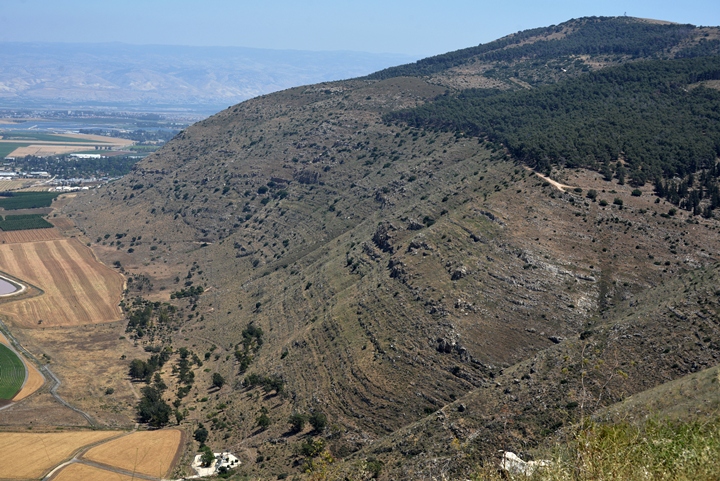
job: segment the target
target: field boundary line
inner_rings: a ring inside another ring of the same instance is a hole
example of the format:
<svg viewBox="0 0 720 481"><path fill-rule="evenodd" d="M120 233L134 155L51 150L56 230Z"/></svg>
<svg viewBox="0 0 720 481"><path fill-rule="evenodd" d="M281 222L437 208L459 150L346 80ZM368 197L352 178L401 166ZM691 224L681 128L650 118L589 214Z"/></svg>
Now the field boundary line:
<svg viewBox="0 0 720 481"><path fill-rule="evenodd" d="M19 391L15 395L21 392L30 375L29 368L27 363L32 360L34 364L39 364L36 358L21 346L19 343L9 331L7 327L0 318L0 331L8 341L7 347L13 352L14 352L23 364L25 371L25 377ZM41 374L43 369L35 367L43 378L44 381L42 386L35 392L39 391L47 382L47 378ZM16 403L11 400L9 404L1 407L0 410L8 409Z"/></svg>
<svg viewBox="0 0 720 481"><path fill-rule="evenodd" d="M26 300L41 296L45 294L45 291L37 286L31 283L11 275L4 271L0 271L0 277L4 278L7 280L25 287L25 291L17 291L8 295L0 296L0 300L3 304ZM37 291L37 293L33 293L29 287ZM20 294L30 294L25 297L20 296ZM8 333L9 332L7 326L3 325ZM17 294L17 299L13 298Z"/></svg>
<svg viewBox="0 0 720 481"><path fill-rule="evenodd" d="M50 394L54 397L57 402L66 407L81 415L87 420L91 427L98 427L97 422L87 413L73 406L63 399L57 392L57 390L61 384L60 380L50 369L47 365L41 364L37 358L24 348L10 332L4 322L0 318L0 330L7 338L10 343L25 355L28 359L36 364L39 368L41 375L44 373L54 381L54 385L50 389ZM2 408L6 409L14 405L14 403ZM47 384L47 377L45 379Z"/></svg>

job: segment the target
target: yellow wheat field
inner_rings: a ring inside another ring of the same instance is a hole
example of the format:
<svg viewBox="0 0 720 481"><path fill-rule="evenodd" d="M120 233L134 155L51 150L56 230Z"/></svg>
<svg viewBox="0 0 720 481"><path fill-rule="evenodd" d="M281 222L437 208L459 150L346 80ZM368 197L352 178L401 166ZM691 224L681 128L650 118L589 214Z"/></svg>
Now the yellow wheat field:
<svg viewBox="0 0 720 481"><path fill-rule="evenodd" d="M67 466L61 470L53 477L53 481L77 481L81 480L104 481L131 481L138 478L117 473L78 463L74 463Z"/></svg>
<svg viewBox="0 0 720 481"><path fill-rule="evenodd" d="M0 313L8 316L14 324L29 328L65 326L110 322L120 319L122 314L118 305L121 298L124 282L121 276L96 260L89 248L73 238L46 241L0 245L0 270L29 283L45 292L41 295L0 305Z"/></svg>
<svg viewBox="0 0 720 481"><path fill-rule="evenodd" d="M53 468L71 457L77 451L83 447L119 434L118 432L104 431L89 431L85 432L39 433L12 433L4 432L0 433L0 479L39 479Z"/></svg>
<svg viewBox="0 0 720 481"><path fill-rule="evenodd" d="M167 476L175 464L182 440L182 432L178 430L159 430L138 432L113 440L90 449L82 458L128 471L141 473L162 478Z"/></svg>

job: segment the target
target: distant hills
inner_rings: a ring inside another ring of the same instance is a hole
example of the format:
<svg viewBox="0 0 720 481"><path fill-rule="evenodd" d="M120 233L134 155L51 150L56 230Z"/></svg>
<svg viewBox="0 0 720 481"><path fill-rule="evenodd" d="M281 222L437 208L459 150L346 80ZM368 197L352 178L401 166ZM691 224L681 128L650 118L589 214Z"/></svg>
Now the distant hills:
<svg viewBox="0 0 720 481"><path fill-rule="evenodd" d="M393 65L414 59L404 55L351 52L328 52L258 49L234 47L200 47L145 45L132 45L117 43L89 44L53 43L16 43L2 42L0 46L0 99L5 106L32 107L71 107L116 106L127 108L149 108L156 107L201 109L214 111L256 96L300 85L360 76Z"/></svg>

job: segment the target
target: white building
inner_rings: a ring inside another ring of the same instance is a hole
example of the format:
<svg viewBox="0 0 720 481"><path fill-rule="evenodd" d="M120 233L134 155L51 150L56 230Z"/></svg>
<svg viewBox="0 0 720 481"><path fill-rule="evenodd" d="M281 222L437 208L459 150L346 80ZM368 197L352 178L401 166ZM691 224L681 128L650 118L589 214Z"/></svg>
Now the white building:
<svg viewBox="0 0 720 481"><path fill-rule="evenodd" d="M220 453L214 453L216 459L212 463L210 467L202 467L202 455L196 455L191 465L191 466L197 473L199 477L211 476L217 474L223 469L220 468L233 469L241 464L240 460L233 454L229 452L222 452Z"/></svg>

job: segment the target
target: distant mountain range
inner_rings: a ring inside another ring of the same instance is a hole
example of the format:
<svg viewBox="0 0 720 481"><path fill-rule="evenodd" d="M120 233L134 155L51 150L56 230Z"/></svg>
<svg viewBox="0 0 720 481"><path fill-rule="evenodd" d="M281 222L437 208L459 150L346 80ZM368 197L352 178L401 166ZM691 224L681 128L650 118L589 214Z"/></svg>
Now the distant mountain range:
<svg viewBox="0 0 720 481"><path fill-rule="evenodd" d="M216 110L256 96L305 84L355 77L416 59L403 55L350 52L328 52L258 49L234 47L200 47L120 44L20 43L1 42L0 47L0 103L12 107L71 107L116 106L127 108L182 108Z"/></svg>

